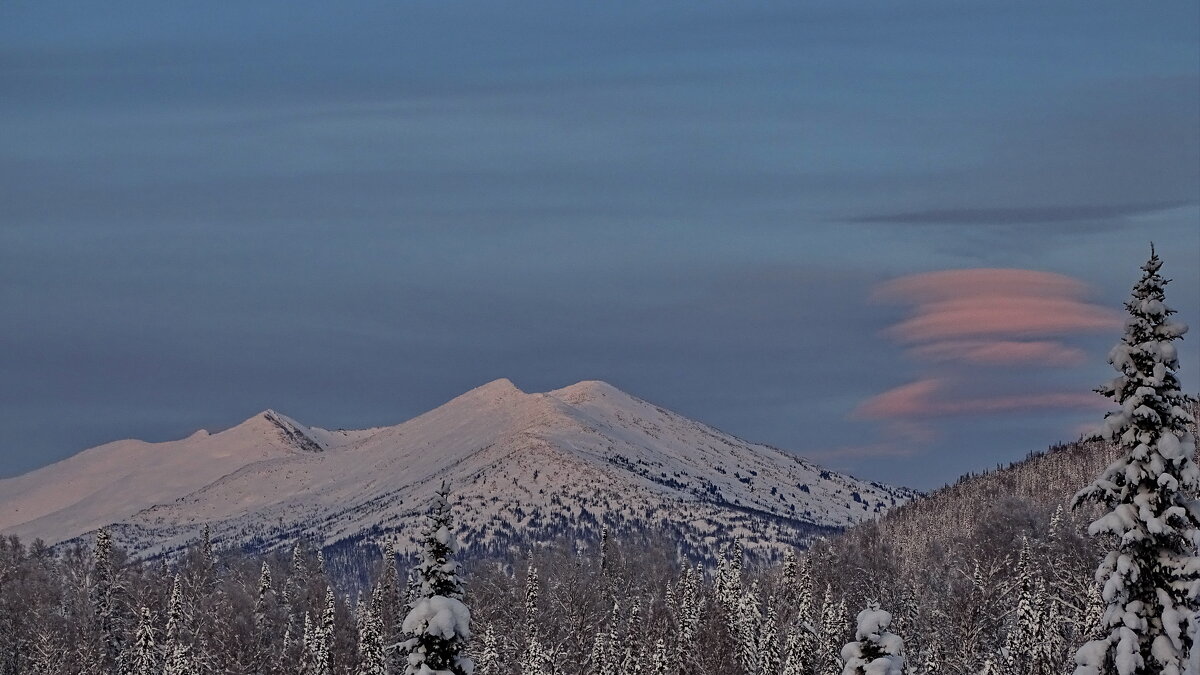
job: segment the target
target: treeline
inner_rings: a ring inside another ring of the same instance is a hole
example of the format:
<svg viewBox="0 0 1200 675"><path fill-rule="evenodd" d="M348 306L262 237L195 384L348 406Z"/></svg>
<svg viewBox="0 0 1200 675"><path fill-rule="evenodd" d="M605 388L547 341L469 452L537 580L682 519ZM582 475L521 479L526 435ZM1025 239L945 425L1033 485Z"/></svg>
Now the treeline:
<svg viewBox="0 0 1200 675"><path fill-rule="evenodd" d="M842 647L854 639L854 615L875 600L894 615L891 631L904 639L911 673L977 672L991 664L995 672L1066 673L1071 647L1096 626L1099 611L1089 593L1096 555L1069 516L1042 523L1039 514L1012 513L996 526L1021 533L1009 548L967 541L941 558L899 566L880 528L861 528L838 540L820 542L805 554L788 553L781 565L745 569L736 544L719 564L707 567L677 560L672 552L603 537L600 545L577 550L569 541L538 549L517 562L477 561L468 567L465 604L472 609L473 635L467 649L479 675L615 675L627 673L835 675L843 670ZM92 548L75 547L57 554L39 543L26 547L14 538L0 544L0 673L156 673L377 674L372 650L384 650L385 672L404 673L402 619L418 593L404 565L390 550L376 562L370 583L364 587L332 575L319 551L301 544L289 552L258 556L216 551L205 541L198 542L177 563L132 561L101 534ZM1035 654L1025 648L1036 643L1048 646Z"/></svg>

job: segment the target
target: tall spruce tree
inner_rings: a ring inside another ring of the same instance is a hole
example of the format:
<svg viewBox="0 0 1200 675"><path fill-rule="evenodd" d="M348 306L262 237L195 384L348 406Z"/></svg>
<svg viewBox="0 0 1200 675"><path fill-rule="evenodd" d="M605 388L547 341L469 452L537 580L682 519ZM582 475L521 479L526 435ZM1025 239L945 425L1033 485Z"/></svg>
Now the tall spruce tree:
<svg viewBox="0 0 1200 675"><path fill-rule="evenodd" d="M317 654L315 671L319 675L333 675L333 659L332 654L335 630L336 603L334 594L331 588L327 588L320 626L316 628Z"/></svg>
<svg viewBox="0 0 1200 675"><path fill-rule="evenodd" d="M449 491L444 482L437 493L423 533L421 559L413 571L417 596L411 603L402 625L403 630L412 637L400 645L407 660L406 675L429 675L433 673L449 673L455 675L470 675L474 665L464 652L470 636L470 611L462 601L464 593L459 564L455 558L459 546L452 532L453 523L448 499Z"/></svg>
<svg viewBox="0 0 1200 675"><path fill-rule="evenodd" d="M99 639L99 666L102 671L112 672L118 668L123 651L123 635L121 627L118 600L120 591L118 577L114 568L112 538L107 528L102 528L97 532L93 552L93 565L90 591Z"/></svg>
<svg viewBox="0 0 1200 675"><path fill-rule="evenodd" d="M131 675L157 675L161 672L152 615L148 607L143 606L140 610L139 621L136 629L133 648L133 653L128 663L127 672Z"/></svg>
<svg viewBox="0 0 1200 675"><path fill-rule="evenodd" d="M168 604L167 624L165 639L165 661L163 675L195 675L196 670L191 651L185 637L185 625L186 619L180 575L176 574L173 580L172 589Z"/></svg>
<svg viewBox="0 0 1200 675"><path fill-rule="evenodd" d="M477 654L474 675L500 675L500 663L497 640L493 627L489 625L482 635L480 649Z"/></svg>
<svg viewBox="0 0 1200 675"><path fill-rule="evenodd" d="M381 622L372 602L360 602L357 609L360 613L358 642L359 656L358 665L355 671L356 675L387 675L387 663L384 648Z"/></svg>
<svg viewBox="0 0 1200 675"><path fill-rule="evenodd" d="M538 598L540 590L540 583L537 570L530 559L527 566L526 585L525 584L524 629L526 646L521 661L521 674L526 675L539 675L543 670L543 666L546 656L538 634L537 626L538 612Z"/></svg>
<svg viewBox="0 0 1200 675"><path fill-rule="evenodd" d="M1113 399L1121 408L1106 416L1101 435L1116 442L1124 454L1094 482L1075 495L1075 505L1096 501L1108 511L1089 526L1091 536L1114 536L1116 548L1108 553L1096 571L1105 603L1100 638L1084 644L1076 653L1076 675L1182 675L1193 645L1189 627L1194 624L1200 583L1200 505L1193 498L1200 486L1200 474L1193 460L1195 440L1188 426L1193 420L1176 374L1179 365L1174 342L1186 332L1186 326L1171 319L1174 312L1165 305L1164 291L1168 281L1159 274L1162 263L1154 250L1125 305L1128 315L1124 335L1108 356L1119 375L1097 391Z"/></svg>

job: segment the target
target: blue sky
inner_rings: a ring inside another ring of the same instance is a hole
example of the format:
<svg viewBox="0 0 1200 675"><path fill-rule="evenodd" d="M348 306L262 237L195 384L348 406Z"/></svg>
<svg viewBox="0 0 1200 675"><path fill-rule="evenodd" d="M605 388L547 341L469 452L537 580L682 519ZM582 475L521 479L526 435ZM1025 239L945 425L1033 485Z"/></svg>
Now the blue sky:
<svg viewBox="0 0 1200 675"><path fill-rule="evenodd" d="M117 437L163 440L231 425L268 406L312 425L350 427L398 423L484 381L506 376L529 392L596 378L747 438L799 451L867 477L929 487L1072 437L1103 410L1049 396L1086 393L1109 376L1103 356L1120 331L1064 327L1012 337L1087 358L998 364L928 359L889 329L922 309L920 298L880 303L879 288L893 279L948 270L1004 267L1076 279L1069 301L1118 310L1153 239L1165 257L1171 301L1186 323L1200 322L1200 10L1196 3L722 3L125 3L99 4L7 2L0 9L0 376L0 475L14 475ZM863 413L878 396L916 382L959 400L1060 400L1037 408L987 405L883 418ZM1200 338L1189 334L1181 349L1185 387L1200 390Z"/></svg>

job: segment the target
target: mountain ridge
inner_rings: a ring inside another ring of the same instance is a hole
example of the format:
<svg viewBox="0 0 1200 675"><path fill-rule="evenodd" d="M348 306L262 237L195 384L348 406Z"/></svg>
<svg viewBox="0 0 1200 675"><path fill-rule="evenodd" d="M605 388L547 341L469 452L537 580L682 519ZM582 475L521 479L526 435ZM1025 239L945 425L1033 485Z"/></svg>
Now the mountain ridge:
<svg viewBox="0 0 1200 675"><path fill-rule="evenodd" d="M751 443L631 395L596 379L541 393L525 393L505 378L476 387L429 411L397 425L364 430L331 431L306 425L270 409L217 434L199 433L167 443L117 442L159 448L159 457L214 458L214 466L194 467L188 478L165 483L138 499L41 503L37 519L16 514L34 482L79 468L78 458L107 446L98 446L50 467L0 482L0 531L62 543L111 523L122 542L153 555L167 555L187 545L206 525L223 544L261 550L281 546L300 538L320 540L326 544L394 538L401 549L436 486L444 479L455 485L456 506L468 545L503 548L526 538L542 539L567 533L587 538L599 522L619 529L668 525L686 547L707 552L733 536L745 536L766 547L803 543L815 533L846 527L911 499L915 492L842 475L770 446ZM162 462L96 482L99 494L137 481L158 481ZM127 458L119 452L108 459L119 466Z"/></svg>

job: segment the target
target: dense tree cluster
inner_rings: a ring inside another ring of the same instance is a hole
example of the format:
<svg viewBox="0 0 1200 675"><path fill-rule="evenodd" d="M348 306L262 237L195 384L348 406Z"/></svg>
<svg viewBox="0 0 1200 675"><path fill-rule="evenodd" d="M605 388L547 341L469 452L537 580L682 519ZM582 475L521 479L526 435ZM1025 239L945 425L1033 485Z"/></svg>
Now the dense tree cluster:
<svg viewBox="0 0 1200 675"><path fill-rule="evenodd" d="M887 632L902 638L907 672L924 673L1069 673L1073 649L1099 631L1103 606L1091 577L1103 552L1086 534L1087 516L1033 500L1020 509L991 509L993 526L1013 536L1002 540L983 528L911 548L914 558L896 556L896 533L922 528L911 513L893 530L889 517L765 566L747 565L736 543L714 564L687 563L641 539L605 538L603 547L564 541L532 551L512 562L497 559L471 562L462 602L471 608L472 630L465 646L478 675L620 675L637 672L683 675L839 675L847 666L846 645L863 642L854 623L857 611L877 604L889 613ZM261 556L208 550L201 540L177 563L134 561L102 542L57 553L37 543L27 547L12 539L0 543L0 673L330 673L356 675L404 674L408 636L402 626L410 605L423 595L424 581L400 573L409 566L387 549L365 586L337 575L312 546ZM1037 458L976 481L1037 469ZM929 497L956 510L959 490ZM870 632L860 652L870 655Z"/></svg>

